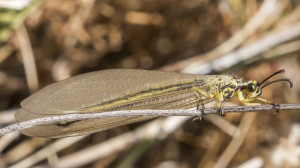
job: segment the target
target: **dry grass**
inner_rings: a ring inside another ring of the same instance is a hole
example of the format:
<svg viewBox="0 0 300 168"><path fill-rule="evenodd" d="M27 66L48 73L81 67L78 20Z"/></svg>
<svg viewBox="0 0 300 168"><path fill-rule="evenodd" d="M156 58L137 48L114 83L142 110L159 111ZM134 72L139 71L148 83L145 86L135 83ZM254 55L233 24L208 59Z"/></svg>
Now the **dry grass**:
<svg viewBox="0 0 300 168"><path fill-rule="evenodd" d="M22 25L16 29L7 42L2 44L0 50L0 107L5 115L12 116L7 110L18 107L21 100L29 96L38 86L43 87L51 83L74 75L97 70L116 68L160 69L171 71L195 72L202 68L201 73L233 73L246 79L256 79L260 81L273 72L282 68L286 70L285 76L293 80L295 87L291 90L284 84L278 84L265 88L262 97L280 103L298 103L300 94L299 43L300 5L296 0L286 1L216 1L178 0L162 1L117 0L112 2L107 0L97 1L93 0L71 1L47 0L30 13ZM189 167L236 167L248 161L268 167L300 167L299 144L299 113L283 112L277 115L269 113L230 114L220 120L213 117L199 121L194 121L183 118L173 118L149 122L147 126L142 123L121 127L83 137L53 140L27 137L14 134L0 138L0 166L30 167L34 165L47 166L60 166L96 167L174 167L182 168ZM0 120L3 127L11 122L11 117L4 121L1 116ZM223 131L227 124L231 131ZM282 32L294 32L296 33L287 35ZM211 71L204 72L203 68Z"/></svg>

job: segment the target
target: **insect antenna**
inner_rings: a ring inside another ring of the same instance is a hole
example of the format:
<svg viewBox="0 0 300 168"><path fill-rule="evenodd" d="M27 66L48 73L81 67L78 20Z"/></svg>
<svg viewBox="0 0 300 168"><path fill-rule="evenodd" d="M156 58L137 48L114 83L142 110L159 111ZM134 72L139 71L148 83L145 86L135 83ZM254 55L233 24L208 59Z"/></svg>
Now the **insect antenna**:
<svg viewBox="0 0 300 168"><path fill-rule="evenodd" d="M285 70L283 69L280 70L275 72L269 76L261 82L260 81L260 86L262 84L272 77L280 73L283 74L285 73ZM265 84L265 86L266 86L266 85Z"/></svg>
<svg viewBox="0 0 300 168"><path fill-rule="evenodd" d="M268 83L261 87L261 89L262 89L267 86L273 83L284 81L288 82L290 84L290 88L294 87L293 86L293 83L290 79L284 78L276 80L275 80Z"/></svg>

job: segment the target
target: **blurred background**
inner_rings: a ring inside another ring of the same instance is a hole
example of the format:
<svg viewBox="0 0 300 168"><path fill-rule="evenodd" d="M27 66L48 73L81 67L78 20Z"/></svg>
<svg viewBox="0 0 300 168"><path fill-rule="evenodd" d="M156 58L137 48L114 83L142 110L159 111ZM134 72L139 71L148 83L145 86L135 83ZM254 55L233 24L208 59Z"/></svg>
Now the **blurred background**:
<svg viewBox="0 0 300 168"><path fill-rule="evenodd" d="M290 89L286 83L278 83L265 88L261 97L277 103L298 103L300 95L300 69L300 2L296 0L268 0L262 1L248 0L244 1L234 0L146 0L142 1L136 0L32 0L0 0L0 121L1 127L14 123L14 113L23 99L47 85L75 75L98 70L118 68L135 69L143 69L206 74L234 74L246 80L253 79L260 81L279 69L286 69L284 76L294 81L294 88ZM272 112L237 114L229 114L225 117L210 115L200 121L184 117L171 117L128 125L86 136L60 139L48 139L27 137L16 132L0 138L0 167L30 167L34 166L49 167L128 167L184 168L195 167L199 168L216 167L300 167L300 150L299 141L300 137L299 112L283 111L276 115ZM239 104L235 99L230 103Z"/></svg>

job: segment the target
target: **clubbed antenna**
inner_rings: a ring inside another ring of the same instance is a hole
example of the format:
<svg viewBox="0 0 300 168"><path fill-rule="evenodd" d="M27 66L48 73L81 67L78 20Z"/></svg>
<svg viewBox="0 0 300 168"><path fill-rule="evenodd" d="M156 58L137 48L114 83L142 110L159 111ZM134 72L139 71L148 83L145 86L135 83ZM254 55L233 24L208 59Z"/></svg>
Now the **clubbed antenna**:
<svg viewBox="0 0 300 168"><path fill-rule="evenodd" d="M261 87L261 89L262 89L267 86L273 83L284 81L288 82L290 84L290 88L294 87L293 86L293 83L290 79L284 78L276 80L275 80L268 83Z"/></svg>
<svg viewBox="0 0 300 168"><path fill-rule="evenodd" d="M269 76L261 82L260 81L260 86L262 84L272 77L276 75L281 73L282 74L286 73L285 72L285 70L283 69L280 70L275 72ZM266 86L266 85L265 84L265 86Z"/></svg>

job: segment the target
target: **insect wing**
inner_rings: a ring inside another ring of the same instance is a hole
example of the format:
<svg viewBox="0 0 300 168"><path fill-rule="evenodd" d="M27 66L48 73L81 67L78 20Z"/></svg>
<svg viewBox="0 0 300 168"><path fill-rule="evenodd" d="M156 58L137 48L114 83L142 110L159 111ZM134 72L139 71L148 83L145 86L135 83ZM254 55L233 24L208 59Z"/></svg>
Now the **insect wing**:
<svg viewBox="0 0 300 168"><path fill-rule="evenodd" d="M206 87L208 91L210 86L214 86L221 83L228 82L229 76L210 76L172 73L155 71L135 70L107 70L105 71L99 71L77 76L51 85L44 88L40 91L26 99L21 103L22 109L15 114L18 121L24 121L36 118L73 113L88 113L106 111L132 109L172 109L196 107L194 92L191 87L193 82L198 80L198 87ZM144 120L153 117L128 117L104 119L100 119L81 121L68 124L39 126L25 130L21 133L31 136L52 137L59 137L81 135L103 130L126 124ZM117 102L125 104L117 108L113 105ZM105 106L110 108L103 109L103 102L112 102Z"/></svg>

